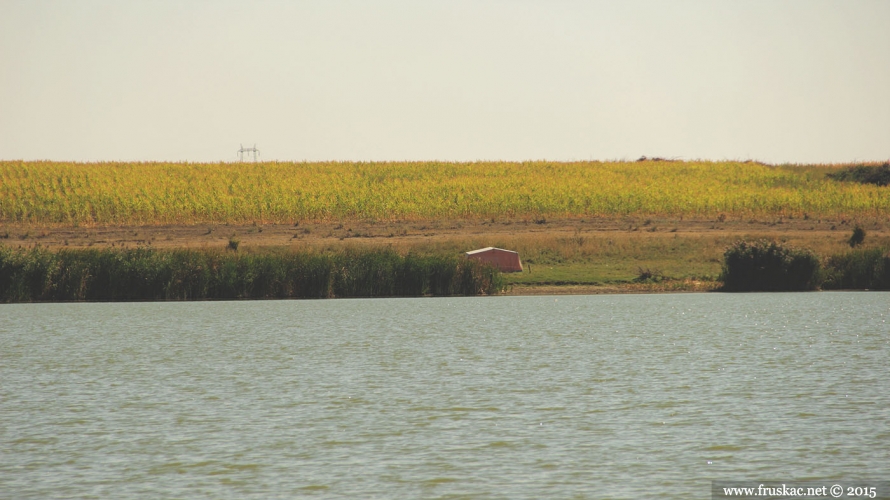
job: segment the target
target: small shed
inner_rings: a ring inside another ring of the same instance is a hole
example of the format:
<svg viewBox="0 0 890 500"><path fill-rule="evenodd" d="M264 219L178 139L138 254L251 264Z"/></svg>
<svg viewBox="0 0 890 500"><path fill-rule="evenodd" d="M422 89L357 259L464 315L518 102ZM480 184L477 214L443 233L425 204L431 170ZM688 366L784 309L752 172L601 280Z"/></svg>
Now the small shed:
<svg viewBox="0 0 890 500"><path fill-rule="evenodd" d="M482 262L491 264L503 272L522 272L523 269L518 252L492 247L488 247L466 252L465 254L467 258L478 260Z"/></svg>

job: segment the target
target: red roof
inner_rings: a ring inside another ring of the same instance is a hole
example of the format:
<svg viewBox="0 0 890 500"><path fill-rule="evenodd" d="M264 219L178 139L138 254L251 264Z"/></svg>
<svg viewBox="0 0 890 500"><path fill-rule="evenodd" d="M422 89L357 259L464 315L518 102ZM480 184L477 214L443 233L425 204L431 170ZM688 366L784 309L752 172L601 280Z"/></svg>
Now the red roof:
<svg viewBox="0 0 890 500"><path fill-rule="evenodd" d="M491 264L503 272L519 272L523 271L518 252L492 247L487 247L480 249L466 252L465 255L469 258Z"/></svg>

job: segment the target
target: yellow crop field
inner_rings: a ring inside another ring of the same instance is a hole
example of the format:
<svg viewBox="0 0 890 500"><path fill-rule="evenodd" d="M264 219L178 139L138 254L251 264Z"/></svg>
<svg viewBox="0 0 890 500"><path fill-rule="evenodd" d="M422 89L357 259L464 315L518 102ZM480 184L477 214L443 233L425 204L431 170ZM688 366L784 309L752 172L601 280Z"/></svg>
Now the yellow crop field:
<svg viewBox="0 0 890 500"><path fill-rule="evenodd" d="M733 162L484 162L466 163L432 162L199 163L82 163L1 161L0 166L0 222L47 224L192 224L216 222L287 223L304 220L417 220L443 218L623 216L707 217L810 216L879 216L890 213L890 188L832 181L824 173L840 166L796 167Z"/></svg>

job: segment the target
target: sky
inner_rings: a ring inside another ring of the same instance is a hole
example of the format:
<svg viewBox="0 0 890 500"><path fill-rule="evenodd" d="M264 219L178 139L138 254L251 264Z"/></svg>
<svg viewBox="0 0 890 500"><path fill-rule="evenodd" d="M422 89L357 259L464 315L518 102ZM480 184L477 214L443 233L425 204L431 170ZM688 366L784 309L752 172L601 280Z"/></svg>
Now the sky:
<svg viewBox="0 0 890 500"><path fill-rule="evenodd" d="M239 148L257 146L262 160L302 161L632 160L644 155L691 160L757 160L772 163L819 163L888 160L890 151L890 0L687 1L683 0L323 0L0 0L0 160L234 162Z"/></svg>

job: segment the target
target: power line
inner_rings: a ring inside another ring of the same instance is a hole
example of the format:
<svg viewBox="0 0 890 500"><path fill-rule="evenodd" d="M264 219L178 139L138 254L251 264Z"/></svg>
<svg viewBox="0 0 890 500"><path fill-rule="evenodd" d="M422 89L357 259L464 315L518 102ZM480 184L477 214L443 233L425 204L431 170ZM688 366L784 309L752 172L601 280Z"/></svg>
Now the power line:
<svg viewBox="0 0 890 500"><path fill-rule="evenodd" d="M259 151L256 147L256 143L252 148L245 148L242 143L239 150L238 149L239 159L240 162L244 162L244 156L247 152L249 158L251 154L255 163L258 159Z"/></svg>

